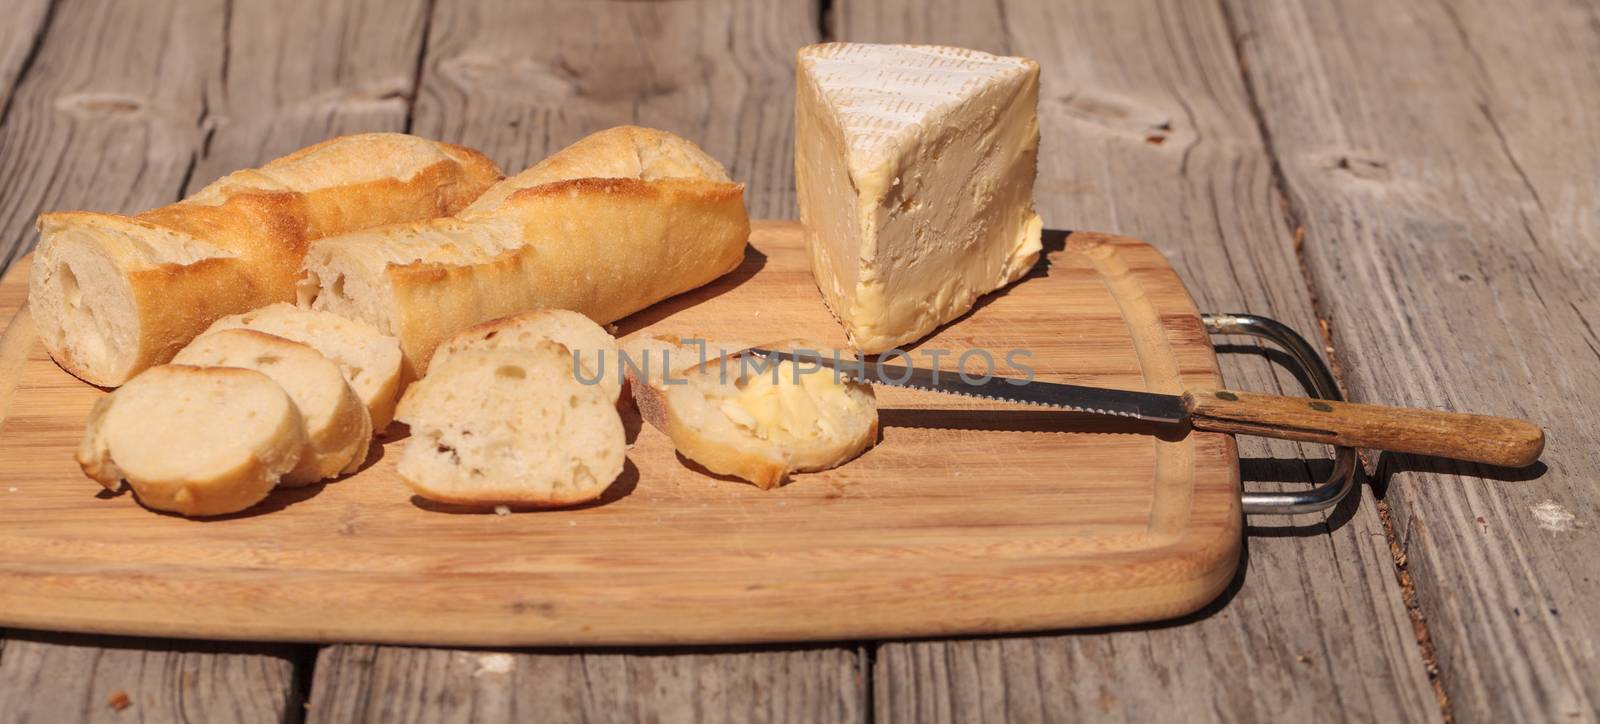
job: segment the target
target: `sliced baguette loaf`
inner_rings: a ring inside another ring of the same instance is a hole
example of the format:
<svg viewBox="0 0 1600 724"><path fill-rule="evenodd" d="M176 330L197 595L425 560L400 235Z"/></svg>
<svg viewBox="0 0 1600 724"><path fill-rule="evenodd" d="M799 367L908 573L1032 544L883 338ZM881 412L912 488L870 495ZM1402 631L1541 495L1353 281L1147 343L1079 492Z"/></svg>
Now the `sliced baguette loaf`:
<svg viewBox="0 0 1600 724"><path fill-rule="evenodd" d="M303 149L259 168L234 172L180 202L132 216L86 212L47 213L39 217L40 240L30 275L29 303L45 348L65 370L95 385L117 386L147 367L165 362L217 318L293 298L301 261L311 240L381 225L432 219L457 213L502 177L496 165L475 151L402 134L376 133L341 137Z"/></svg>
<svg viewBox="0 0 1600 724"><path fill-rule="evenodd" d="M720 165L691 142L668 133L633 126L597 132L488 190L482 199L454 218L371 229L317 241L306 257L299 304L365 321L400 339L406 363L419 378L425 372L436 346L455 333L479 323L535 308L570 309L603 324L704 284L734 269L742 261L750 227L740 184L731 182Z"/></svg>
<svg viewBox="0 0 1600 724"><path fill-rule="evenodd" d="M288 486L306 485L356 470L365 461L372 435L371 421L366 408L345 380L337 366L308 345L249 329L228 329L200 336L176 355L174 363L203 367L232 367L256 370L268 376L286 391L301 415L307 437L297 465L283 477L281 484Z"/></svg>
<svg viewBox="0 0 1600 724"><path fill-rule="evenodd" d="M644 419L668 435L679 452L713 472L743 478L766 490L781 485L790 473L825 470L844 464L872 446L877 438L878 418L875 396L870 385L841 379L831 369L798 369L793 362L766 363L765 359L743 351L725 352L730 345L709 345L710 360L699 363L700 345L669 337L632 339L623 349L689 362L686 367L674 362L658 374L638 375L629 370L629 386ZM829 355L834 351L803 343L783 342L761 347L776 350L798 350Z"/></svg>
<svg viewBox="0 0 1600 724"><path fill-rule="evenodd" d="M223 317L211 325L206 334L228 329L252 329L308 345L336 364L353 390L367 408L375 433L381 433L391 422L401 383L401 357L398 340L383 334L369 325L331 313L299 308L287 303L278 303L240 314Z"/></svg>
<svg viewBox="0 0 1600 724"><path fill-rule="evenodd" d="M126 480L146 507L191 516L219 515L244 510L265 498L283 475L295 467L307 439L300 413L281 386L260 372L232 367L205 368L169 365L151 368L95 404L76 458L85 473L113 492Z"/></svg>
<svg viewBox="0 0 1600 724"><path fill-rule="evenodd" d="M579 383L572 377L572 353L559 343L542 342L525 349L468 350L452 354L405 393L396 411L399 419L411 425L411 435L396 469L416 494L430 500L459 505L549 507L577 504L595 499L622 473L625 451L624 429L615 405L598 387Z"/></svg>
<svg viewBox="0 0 1600 724"><path fill-rule="evenodd" d="M474 349L527 349L547 340L557 342L572 351L578 366L571 371L583 383L596 385L614 402L619 399L623 380L617 366L617 347L615 339L600 326L581 314L567 310L541 309L510 316L468 328L448 339L436 349L429 365L430 369L448 359L451 355Z"/></svg>

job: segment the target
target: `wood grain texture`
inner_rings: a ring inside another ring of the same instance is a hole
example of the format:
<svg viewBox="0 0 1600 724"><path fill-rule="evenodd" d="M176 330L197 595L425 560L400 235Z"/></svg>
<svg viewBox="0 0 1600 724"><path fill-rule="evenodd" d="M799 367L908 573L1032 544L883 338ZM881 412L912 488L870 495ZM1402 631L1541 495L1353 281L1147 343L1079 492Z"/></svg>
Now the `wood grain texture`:
<svg viewBox="0 0 1600 724"><path fill-rule="evenodd" d="M203 138L193 120L202 114L204 83L221 68L220 37L224 21L221 2L125 4L106 7L94 2L63 1L52 11L52 23L27 73L14 93L0 133L0 183L8 192L0 196L0 237L7 246L0 267L5 267L32 247L38 237L33 228L35 216L45 209L89 208L129 213L174 201Z"/></svg>
<svg viewBox="0 0 1600 724"><path fill-rule="evenodd" d="M797 217L793 187L793 55L800 46L817 40L816 0L667 0L660 2L541 0L535 2L440 0L433 14L413 132L478 148L513 174L594 130L631 122L671 131L694 141L727 166L732 177L747 184L747 204L754 217L789 218Z"/></svg>
<svg viewBox="0 0 1600 724"><path fill-rule="evenodd" d="M7 5L8 17L6 25L0 28L0 124L8 113L11 97L21 74L28 68L44 38L49 17L50 0L20 0Z"/></svg>
<svg viewBox="0 0 1600 724"><path fill-rule="evenodd" d="M537 721L560 722L686 721L705 722L856 722L866 719L865 658L853 650L834 647L780 650L698 650L614 653L520 653L339 645L322 650L308 710L308 722L466 722Z"/></svg>
<svg viewBox="0 0 1600 724"><path fill-rule="evenodd" d="M1592 2L1341 3L1228 1L1256 100L1285 178L1294 218L1305 227L1306 260L1327 311L1351 395L1360 400L1522 416L1548 428L1543 470L1505 471L1406 456L1384 456L1378 470L1438 652L1441 679L1457 719L1468 721L1591 719L1600 706L1600 535L1595 444L1600 432L1592 401L1600 387L1600 342L1593 329L1600 316L1600 115L1600 13Z"/></svg>
<svg viewBox="0 0 1600 724"><path fill-rule="evenodd" d="M1256 312L1276 317L1310 336L1318 329L1272 183L1271 163L1256 128L1224 18L1214 4L1189 2L874 2L842 0L833 6L838 39L946 43L1033 57L1041 63L1041 152L1036 197L1047 226L1107 230L1145 238L1167 254L1204 310ZM875 710L882 721L1153 720L1177 711L1199 720L1366 719L1436 720L1439 716L1369 492L1326 515L1250 519L1246 569L1225 605L1177 626L1065 635L883 644L876 655ZM1301 487L1327 473L1326 449L1240 437L1243 475L1251 488ZM1267 362L1264 350L1248 341L1228 340L1222 373L1231 387L1289 395L1302 393L1293 377Z"/></svg>
<svg viewBox="0 0 1600 724"><path fill-rule="evenodd" d="M301 713L294 647L271 644L187 642L63 634L40 634L12 631L0 650L0 721L6 724L72 722L182 721L195 722L281 722L296 719Z"/></svg>
<svg viewBox="0 0 1600 724"><path fill-rule="evenodd" d="M449 514L413 497L393 469L406 439L391 440L367 469L333 484L279 490L249 512L202 521L154 514L128 496L103 496L72 460L89 408L106 393L72 379L38 345L30 350L0 434L0 548L0 622L33 628L255 640L395 642L456 645L676 644L848 639L982 633L1131 623L1184 615L1213 600L1233 577L1241 542L1237 461L1231 437L1213 433L1175 434L1132 421L1030 410L999 402L896 388L879 389L880 444L851 463L769 491L711 476L680 460L666 435L651 427L639 431L629 452L630 467L597 506L514 516ZM1189 296L1159 254L1134 240L1080 232L1032 274L915 350L988 350L996 375L1023 376L1006 353L1021 349L1036 378L1168 393L1218 384L1216 361ZM801 338L841 347L846 340L811 281L801 230L794 222L757 223L745 264L717 282L619 322L622 331L696 337ZM23 283L20 267L3 284Z"/></svg>
<svg viewBox="0 0 1600 724"><path fill-rule="evenodd" d="M1185 394L1184 404L1196 429L1442 457L1499 466L1522 468L1536 463L1544 446L1543 430L1526 421L1478 414L1277 396L1230 390L1191 390Z"/></svg>
<svg viewBox="0 0 1600 724"><path fill-rule="evenodd" d="M424 2L290 3L57 3L51 25L0 129L0 249L0 265L34 244L33 218L39 211L68 208L131 212L168 203L237 168L248 167L332 135L363 130L404 130L422 36ZM282 720L300 715L293 680L301 648L290 646L203 645L146 639L28 634L29 639L7 644L0 697L45 720L77 718L64 708L82 696L86 706L103 706L109 689L126 688L143 720ZM40 667L33 679L19 678L17 667L31 661ZM10 46L0 52L0 75L12 66ZM0 412L6 405L10 384L0 396ZM0 340L1 351L14 340Z"/></svg>
<svg viewBox="0 0 1600 724"><path fill-rule="evenodd" d="M429 7L427 0L347 0L333 4L322 0L230 3L226 24L226 63L219 74L208 78L203 113L196 123L205 140L183 191L184 196L235 170L253 167L303 147L352 132L406 131Z"/></svg>

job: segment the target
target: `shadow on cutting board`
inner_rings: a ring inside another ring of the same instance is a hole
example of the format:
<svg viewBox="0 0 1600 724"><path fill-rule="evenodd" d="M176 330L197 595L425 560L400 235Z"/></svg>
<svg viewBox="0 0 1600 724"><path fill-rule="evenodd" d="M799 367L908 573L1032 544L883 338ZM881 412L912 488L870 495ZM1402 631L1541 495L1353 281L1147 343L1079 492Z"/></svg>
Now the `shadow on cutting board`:
<svg viewBox="0 0 1600 724"><path fill-rule="evenodd" d="M143 504L134 490L126 484L117 492L102 489L95 494L95 498L104 500L130 494L138 504L146 510L161 516L188 522L205 523L235 520L273 513L312 498L320 494L328 484L337 484L338 479L301 486L276 488L264 499L247 509L232 513L209 516L187 516L179 513L152 508Z"/></svg>
<svg viewBox="0 0 1600 724"><path fill-rule="evenodd" d="M622 499L633 493L637 486L640 478L640 472L631 459L625 459L622 472L606 489L598 498L584 503L562 506L529 506L512 504L505 507L514 512L563 511L583 510L607 505ZM460 505L438 502L413 495L409 501L416 507L427 511L451 514L470 515L498 514L495 506L476 506Z"/></svg>
<svg viewBox="0 0 1600 724"><path fill-rule="evenodd" d="M705 285L668 298L617 321L613 336L619 339L650 326L683 310L699 305L733 290L750 280L766 265L767 255L747 244L744 261L732 271Z"/></svg>

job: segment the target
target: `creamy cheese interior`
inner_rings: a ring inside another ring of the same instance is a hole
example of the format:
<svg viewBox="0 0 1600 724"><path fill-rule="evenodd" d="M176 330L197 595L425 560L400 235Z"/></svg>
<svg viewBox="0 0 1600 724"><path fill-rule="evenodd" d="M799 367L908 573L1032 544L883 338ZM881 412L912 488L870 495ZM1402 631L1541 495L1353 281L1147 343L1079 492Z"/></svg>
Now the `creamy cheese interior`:
<svg viewBox="0 0 1600 724"><path fill-rule="evenodd" d="M771 369L750 375L739 381L737 393L723 400L718 409L736 424L764 440L783 439L810 440L831 438L838 433L836 424L830 419L854 404L832 370L798 370L792 361L781 361Z"/></svg>
<svg viewBox="0 0 1600 724"><path fill-rule="evenodd" d="M1042 226L1032 200L1039 137L1036 114L1039 69L1033 61L953 48L832 43L803 48L798 63L796 171L802 219L816 283L856 347L871 354L916 340L970 309L977 297L1020 278L1038 259Z"/></svg>

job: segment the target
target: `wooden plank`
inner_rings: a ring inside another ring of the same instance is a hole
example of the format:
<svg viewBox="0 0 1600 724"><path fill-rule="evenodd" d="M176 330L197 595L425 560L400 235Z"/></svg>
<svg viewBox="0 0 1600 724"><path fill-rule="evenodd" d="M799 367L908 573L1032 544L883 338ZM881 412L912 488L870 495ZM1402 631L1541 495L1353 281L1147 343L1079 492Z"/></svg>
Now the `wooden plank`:
<svg viewBox="0 0 1600 724"><path fill-rule="evenodd" d="M113 4L64 1L54 11L50 30L0 129L0 247L11 260L33 245L32 217L45 209L76 208L131 212L167 203L233 169L253 165L327 136L358 130L403 130L422 36L423 1L328 6L312 0L289 3L169 3ZM118 715L106 702L117 690L126 691L137 715L146 720L279 721L300 716L295 664L303 649L279 645L200 644L159 640L12 632L0 659L0 718L100 719ZM0 74L12 57L0 51Z"/></svg>
<svg viewBox="0 0 1600 724"><path fill-rule="evenodd" d="M50 0L19 0L8 5L9 16L7 25L0 27L0 125L8 113L13 92L21 75L27 70L43 40L49 18ZM0 274L4 274L4 267L0 265Z"/></svg>
<svg viewBox="0 0 1600 724"><path fill-rule="evenodd" d="M0 647L0 722L124 722L128 721L281 722L300 716L301 704L293 651L277 645L192 642L19 632L13 631Z"/></svg>
<svg viewBox="0 0 1600 724"><path fill-rule="evenodd" d="M793 183L793 54L802 45L816 41L819 12L815 1L668 0L663 2L544 0L440 1L433 16L412 131L482 150L513 174L584 135L611 126L636 123L672 131L694 141L726 164L732 177L745 183L752 217L795 218Z"/></svg>
<svg viewBox="0 0 1600 724"><path fill-rule="evenodd" d="M1351 392L1357 399L1525 416L1549 428L1544 467L1513 472L1404 456L1385 456L1377 466L1421 606L1437 647L1441 680L1458 720L1564 720L1591 719L1600 705L1600 562L1597 557L1600 461L1593 451L1600 427L1591 405L1600 389L1599 295L1600 165L1600 17L1594 4L1519 0L1402 5L1375 0L1337 3L1228 0L1251 84L1289 191L1290 214L1306 228L1305 258L1327 312Z"/></svg>
<svg viewBox="0 0 1600 724"><path fill-rule="evenodd" d="M792 53L817 37L818 8L815 2L711 0L704 2L463 2L440 0L432 17L412 131L480 148L513 173L585 134L614 124L635 123L667 129L692 139L726 164L733 176L747 184L746 202L755 217L795 217L792 163ZM559 670L589 674L590 687L615 687L617 679L597 680L590 671L626 672L630 686L605 689L604 696L564 696L557 687L495 685L488 687L495 702L530 696L549 703L537 716L554 719L630 718L676 720L692 719L858 721L865 717L865 682L855 647L831 647L818 650L776 650L759 654L716 651L685 657L616 655L548 656L515 655L516 681L527 671ZM316 673L311 716L320 720L384 720L396 713L384 703L392 698L443 704L461 698L462 678L428 674L443 664L415 665L419 658L442 663L480 654L455 651L419 652L410 649L334 646L322 652ZM509 705L479 703L471 719L508 719ZM781 711L763 708L761 692L788 691ZM827 683L788 688L791 681ZM689 666L697 684L683 684Z"/></svg>
<svg viewBox="0 0 1600 724"><path fill-rule="evenodd" d="M307 710L309 722L684 721L709 722L814 722L859 721L865 719L864 656L850 649L831 647L805 649L720 651L700 649L633 653L516 653L339 645L324 649L317 662L318 673Z"/></svg>
<svg viewBox="0 0 1600 724"><path fill-rule="evenodd" d="M188 114L200 109L200 69L217 64L215 52L185 38L157 43L149 39L195 32L214 38L221 19L216 4L186 5L160 3L145 8L123 7L103 11L82 2L66 2L54 10L50 27L30 64L30 71L9 99L0 142L0 187L7 189L0 202L0 269L30 249L37 238L31 226L39 210L78 205L92 199L110 209L136 210L170 201L197 140Z"/></svg>
<svg viewBox="0 0 1600 724"><path fill-rule="evenodd" d="M1147 239L1167 253L1204 309L1269 314L1310 335L1318 329L1272 182L1271 164L1253 118L1226 24L1216 6L1182 0L1125 2L870 2L851 0L834 5L840 39L947 43L1033 57L1042 63L1041 162L1036 196L1047 226L1114 231ZM1218 605L1177 625L1064 635L883 644L875 657L875 711L883 721L1154 719L1180 709L1190 718L1216 720L1321 719L1336 711L1353 719L1437 720L1440 716L1405 609L1371 496L1364 492L1329 515L1250 519L1247 568ZM1319 448L1239 438L1245 478L1301 487L1327 465L1300 463L1327 455ZM1298 394L1297 382L1256 355L1224 355L1224 377L1238 388Z"/></svg>
<svg viewBox="0 0 1600 724"><path fill-rule="evenodd" d="M234 170L253 167L303 147L343 134L376 131L406 132L429 8L429 0L352 0L335 4L320 0L234 3L228 21L228 57L225 73L211 79L203 115L198 122L206 143L183 191L187 194Z"/></svg>

